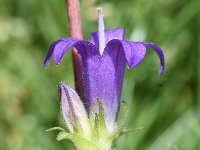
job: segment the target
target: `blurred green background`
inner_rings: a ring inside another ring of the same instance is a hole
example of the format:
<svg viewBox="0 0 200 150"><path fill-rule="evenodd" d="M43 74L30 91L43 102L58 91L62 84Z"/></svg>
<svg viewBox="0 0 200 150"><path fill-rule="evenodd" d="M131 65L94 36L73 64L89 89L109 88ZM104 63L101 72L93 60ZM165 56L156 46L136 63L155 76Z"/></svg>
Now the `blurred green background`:
<svg viewBox="0 0 200 150"><path fill-rule="evenodd" d="M163 48L166 60L166 69L162 77L158 76L159 65L159 61L155 53L150 49L148 49L146 58L138 67L132 70L126 70L122 97L129 105L130 110L128 128L146 127L144 129L121 137L117 143L117 149L122 150L200 150L200 56L200 0L194 0L106 0L102 1L88 0L81 0L81 9L84 37L88 39L91 32L97 30L97 22L96 7L99 5L103 6L104 10L106 28L126 27L126 39L128 40L153 42ZM44 131L50 127L57 126L65 127L60 115L57 93L57 85L59 81L63 80L74 87L72 66L70 53L66 54L62 62L59 66L55 66L52 60L49 67L46 71L43 66L44 57L51 42L59 38L69 35L67 21L65 0L0 0L0 113L0 150L58 150L75 149L70 141L63 141L59 142L55 139L57 132L48 133Z"/></svg>

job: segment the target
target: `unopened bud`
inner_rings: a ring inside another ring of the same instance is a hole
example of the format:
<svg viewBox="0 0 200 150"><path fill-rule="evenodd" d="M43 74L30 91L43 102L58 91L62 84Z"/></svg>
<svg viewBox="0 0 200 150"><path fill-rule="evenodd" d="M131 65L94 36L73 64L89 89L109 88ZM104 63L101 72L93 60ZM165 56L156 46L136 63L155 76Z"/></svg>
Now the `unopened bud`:
<svg viewBox="0 0 200 150"><path fill-rule="evenodd" d="M60 100L61 106L61 113L65 123L70 133L73 133L77 131L82 134L87 138L90 138L91 134L90 129L89 122L85 108L81 100L77 94L71 87L66 84L62 82L60 82L58 86L58 95Z"/></svg>

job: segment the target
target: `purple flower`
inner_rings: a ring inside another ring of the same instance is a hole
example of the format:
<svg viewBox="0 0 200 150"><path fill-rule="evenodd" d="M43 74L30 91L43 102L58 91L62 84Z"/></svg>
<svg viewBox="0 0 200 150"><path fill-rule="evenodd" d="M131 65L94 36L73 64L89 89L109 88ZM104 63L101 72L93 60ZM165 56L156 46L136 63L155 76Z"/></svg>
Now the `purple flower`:
<svg viewBox="0 0 200 150"><path fill-rule="evenodd" d="M55 64L59 64L63 56L72 46L76 48L81 56L83 64L83 70L84 90L86 105L87 113L89 111L93 102L99 98L103 105L105 112L106 124L109 131L113 130L116 118L118 112L121 94L126 63L127 63L129 68L134 68L141 63L145 56L146 52L146 47L150 47L156 52L159 57L161 65L159 73L162 75L165 66L164 61L164 56L162 51L159 47L152 43L144 42L135 42L123 40L124 36L124 29L122 28L108 30L104 30L104 27L102 11L101 9L98 10L99 16L98 25L99 31L92 33L90 38L90 42L83 40L79 40L71 37L65 38L60 39L52 43L46 56L44 63L45 67L48 67L49 59L53 54L54 58Z"/></svg>

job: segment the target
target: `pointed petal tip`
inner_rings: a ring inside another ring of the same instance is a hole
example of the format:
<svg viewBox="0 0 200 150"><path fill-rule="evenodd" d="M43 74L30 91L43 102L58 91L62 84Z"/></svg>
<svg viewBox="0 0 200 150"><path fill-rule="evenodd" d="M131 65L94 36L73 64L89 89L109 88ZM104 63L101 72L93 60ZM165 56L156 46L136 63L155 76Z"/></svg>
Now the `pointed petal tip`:
<svg viewBox="0 0 200 150"><path fill-rule="evenodd" d="M127 61L128 69L132 69L138 66L140 63L135 64L134 62L130 63Z"/></svg>
<svg viewBox="0 0 200 150"><path fill-rule="evenodd" d="M59 65L61 61L56 61L55 64L57 67Z"/></svg>
<svg viewBox="0 0 200 150"><path fill-rule="evenodd" d="M159 72L160 76L163 74L165 66L165 61L164 54L162 49L156 45L152 43L145 42L141 42L146 46L148 46L154 50L157 54L160 60L160 68Z"/></svg>
<svg viewBox="0 0 200 150"><path fill-rule="evenodd" d="M63 89L67 87L67 84L63 81L61 81L59 82L57 87L58 91L57 94L58 92L58 97L60 101L61 99L61 97L62 93L60 93L64 90Z"/></svg>
<svg viewBox="0 0 200 150"><path fill-rule="evenodd" d="M162 76L164 71L164 66L161 66L159 71L159 75Z"/></svg>
<svg viewBox="0 0 200 150"><path fill-rule="evenodd" d="M61 85L66 85L65 81L60 81L58 84L58 86Z"/></svg>
<svg viewBox="0 0 200 150"><path fill-rule="evenodd" d="M47 69L48 68L48 64L44 64L44 68Z"/></svg>
<svg viewBox="0 0 200 150"><path fill-rule="evenodd" d="M49 61L47 60L45 60L44 63L44 68L47 69L49 65Z"/></svg>
<svg viewBox="0 0 200 150"><path fill-rule="evenodd" d="M64 82L66 81L60 81L58 84L57 88L59 89L63 87L70 87Z"/></svg>
<svg viewBox="0 0 200 150"><path fill-rule="evenodd" d="M80 41L80 40L70 37L66 37L68 38L63 38L53 42L49 47L48 51L45 58L44 63L45 68L47 67L50 59L53 54L55 64L58 65L59 65L60 61L61 61L63 56L69 49L70 48L76 43L79 41Z"/></svg>

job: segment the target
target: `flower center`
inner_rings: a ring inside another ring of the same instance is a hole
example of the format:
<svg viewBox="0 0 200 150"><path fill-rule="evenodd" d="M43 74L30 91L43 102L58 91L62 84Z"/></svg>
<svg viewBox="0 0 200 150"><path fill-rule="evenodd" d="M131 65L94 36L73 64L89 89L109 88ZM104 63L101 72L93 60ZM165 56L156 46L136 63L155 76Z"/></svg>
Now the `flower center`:
<svg viewBox="0 0 200 150"><path fill-rule="evenodd" d="M104 26L104 22L103 18L102 7L98 7L100 8L97 8L98 12L98 26L99 40L99 51L101 55L103 54L105 46L105 39Z"/></svg>

